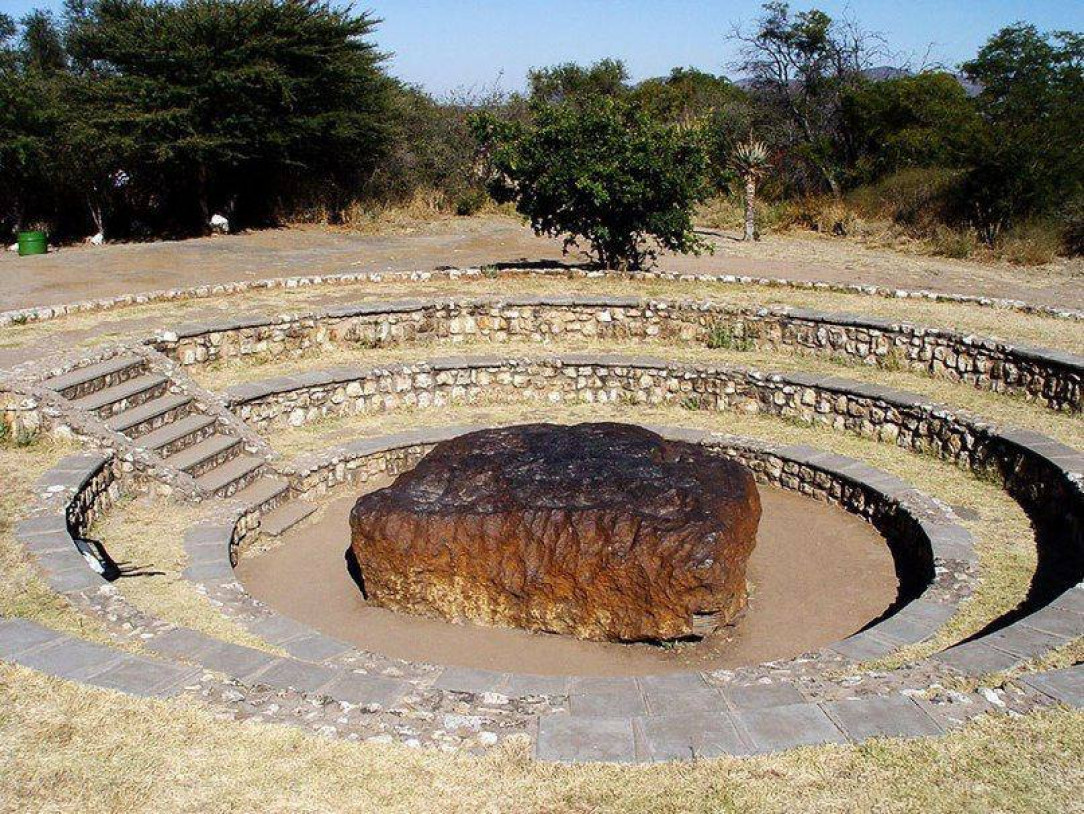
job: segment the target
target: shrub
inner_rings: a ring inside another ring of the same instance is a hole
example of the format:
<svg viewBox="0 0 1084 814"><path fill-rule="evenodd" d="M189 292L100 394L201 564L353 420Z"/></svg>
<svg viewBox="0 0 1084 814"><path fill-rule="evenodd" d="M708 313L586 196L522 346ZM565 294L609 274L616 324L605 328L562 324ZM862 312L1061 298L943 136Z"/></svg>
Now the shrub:
<svg viewBox="0 0 1084 814"><path fill-rule="evenodd" d="M471 190L461 194L457 199L455 203L455 214L458 216L468 216L475 215L483 209L488 201L488 196L484 190Z"/></svg>
<svg viewBox="0 0 1084 814"><path fill-rule="evenodd" d="M969 229L955 229L939 224L935 229L930 242L931 251L937 255L958 259L967 259L978 249L979 241L975 233Z"/></svg>
<svg viewBox="0 0 1084 814"><path fill-rule="evenodd" d="M1056 257L1062 241L1057 225L1049 221L1034 220L1025 222L1008 230L1000 236L994 249L1010 262L1019 265L1041 265L1052 262Z"/></svg>
<svg viewBox="0 0 1084 814"><path fill-rule="evenodd" d="M598 263L605 268L638 268L656 256L654 246L683 253L698 253L708 247L693 232L692 210L707 195L707 158L695 130L658 123L633 106L616 99L598 98L575 105L534 105L531 122L503 122L485 113L475 119L476 132L491 167L489 190L497 201L514 201L518 212L528 219L536 233L564 237L565 250L585 239Z"/></svg>

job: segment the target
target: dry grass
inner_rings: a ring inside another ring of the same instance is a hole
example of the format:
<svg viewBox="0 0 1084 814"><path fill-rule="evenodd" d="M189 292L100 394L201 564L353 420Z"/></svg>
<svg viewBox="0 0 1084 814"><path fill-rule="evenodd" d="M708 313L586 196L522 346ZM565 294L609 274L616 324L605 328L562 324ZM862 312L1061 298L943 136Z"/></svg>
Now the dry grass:
<svg viewBox="0 0 1084 814"><path fill-rule="evenodd" d="M171 623L196 629L216 638L277 653L282 653L224 615L181 574L188 562L182 543L185 529L207 513L208 506L192 506L161 498L140 497L125 501L111 510L92 530L93 537L103 541L113 558L154 574L120 579L115 584L127 600L145 612Z"/></svg>
<svg viewBox="0 0 1084 814"><path fill-rule="evenodd" d="M680 407L637 407L634 411L622 405L553 405L490 397L465 405L444 406L438 409L417 409L325 420L295 429L276 431L273 443L286 457L314 449L331 447L361 436L377 435L426 426L479 423L503 424L530 421L573 422L595 420L636 421L642 423L700 428L792 444L803 444L828 449L859 459L899 476L929 494L955 506L963 506L977 511L981 519L962 523L973 533L980 560L981 585L934 639L905 653L908 660L934 652L982 628L986 623L1016 606L1026 593L1036 564L1034 535L1023 509L996 484L978 479L939 459L916 455L901 448L819 427L809 427L765 416L685 410Z"/></svg>
<svg viewBox="0 0 1084 814"><path fill-rule="evenodd" d="M98 641L111 641L108 635L96 621L84 615L51 590L34 566L25 550L14 538L14 526L25 514L33 499L33 484L63 456L79 450L70 442L43 436L27 446L0 443L0 559L0 615L29 618L49 627Z"/></svg>
<svg viewBox="0 0 1084 814"><path fill-rule="evenodd" d="M156 328L173 326L188 320L262 314L303 313L325 304L404 298L511 296L523 294L554 294L627 295L706 299L734 305L785 305L885 317L930 326L951 326L956 330L1079 352L1084 348L1084 323L1030 315L987 307L832 293L709 283L517 277L494 281L485 277L471 280L416 282L368 282L339 286L265 290L193 300L130 306L105 312L76 314L51 321L6 327L0 337L0 347L22 347L65 332L88 332L79 342L84 345L148 335Z"/></svg>
<svg viewBox="0 0 1084 814"><path fill-rule="evenodd" d="M168 812L349 812L573 814L634 811L673 814L722 814L726 812L1045 812L1078 810L1084 770L1084 713L1053 710L1017 718L985 717L946 737L930 740L875 740L859 746L808 748L763 758L706 760L651 766L551 766L530 761L524 742L516 740L483 759L382 745L322 740L282 726L228 721L191 705L128 698L43 677L20 668L0 668L0 812Z"/></svg>

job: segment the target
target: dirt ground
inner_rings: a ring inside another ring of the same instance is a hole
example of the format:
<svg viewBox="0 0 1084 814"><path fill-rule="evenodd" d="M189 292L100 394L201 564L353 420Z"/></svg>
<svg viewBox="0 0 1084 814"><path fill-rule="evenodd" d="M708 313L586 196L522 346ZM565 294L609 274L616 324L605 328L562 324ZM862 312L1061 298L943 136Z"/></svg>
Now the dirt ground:
<svg viewBox="0 0 1084 814"><path fill-rule="evenodd" d="M760 485L763 514L748 572L751 589L749 607L735 626L723 628L700 643L672 648L582 641L570 637L447 622L392 612L367 604L345 569L344 553L350 542L349 511L358 495L342 488L315 520L288 531L279 547L241 559L237 574L254 596L282 613L366 649L403 659L486 669L550 675L635 675L693 669L720 669L794 656L848 636L882 613L896 598L897 582L890 550L872 527L842 510L794 493Z"/></svg>
<svg viewBox="0 0 1084 814"><path fill-rule="evenodd" d="M561 241L539 238L518 221L501 215L467 218L446 218L376 236L312 227L272 229L230 236L147 243L66 247L44 256L21 258L9 251L0 255L0 310L52 304L152 290L249 279L358 271L433 269L442 266L468 266L524 262L583 263L583 255L562 256ZM672 271L735 274L856 283L1020 299L1039 304L1084 308L1084 262L1079 259L1026 269L1002 263L980 263L914 255L865 247L852 241L809 234L768 235L761 243L745 244L724 233L706 230L702 235L715 246L715 254L696 257L663 254L658 261L659 268Z"/></svg>

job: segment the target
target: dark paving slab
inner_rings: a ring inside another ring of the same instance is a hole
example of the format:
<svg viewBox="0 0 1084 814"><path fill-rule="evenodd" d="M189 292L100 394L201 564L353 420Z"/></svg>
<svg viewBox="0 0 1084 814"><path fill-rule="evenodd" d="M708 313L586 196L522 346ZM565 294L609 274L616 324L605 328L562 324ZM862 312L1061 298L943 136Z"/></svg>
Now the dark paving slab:
<svg viewBox="0 0 1084 814"><path fill-rule="evenodd" d="M416 689L412 684L383 677L348 673L340 675L323 689L323 693L335 699L361 705L376 704L386 708L393 705L400 699Z"/></svg>
<svg viewBox="0 0 1084 814"><path fill-rule="evenodd" d="M882 657L898 649L899 645L892 641L882 637L872 630L867 630L849 637L839 642L829 645L827 649L857 661L863 661Z"/></svg>
<svg viewBox="0 0 1084 814"><path fill-rule="evenodd" d="M282 658L275 660L265 669L247 679L252 683L264 684L278 688L291 688L310 693L318 693L339 674L329 668L292 659Z"/></svg>
<svg viewBox="0 0 1084 814"><path fill-rule="evenodd" d="M200 656L198 661L207 668L245 681L263 670L278 659L275 655L263 651L226 642L219 642L217 646Z"/></svg>
<svg viewBox="0 0 1084 814"><path fill-rule="evenodd" d="M510 697L539 696L563 696L568 694L570 681L568 677L562 676L548 676L514 673L509 675L501 692Z"/></svg>
<svg viewBox="0 0 1084 814"><path fill-rule="evenodd" d="M101 687L118 690L130 694L148 697L152 696L167 697L176 694L182 690L185 683L191 681L199 676L200 671L194 668L177 665L162 661L135 656L126 656L117 663L88 679L88 683Z"/></svg>
<svg viewBox="0 0 1084 814"><path fill-rule="evenodd" d="M122 651L67 636L63 636L57 641L47 646L23 652L13 659L20 664L62 678L74 680L84 680L93 675L103 671L112 664L118 662L123 656Z"/></svg>
<svg viewBox="0 0 1084 814"><path fill-rule="evenodd" d="M62 638L63 634L24 619L6 619L0 622L0 658L11 659L40 646L53 643Z"/></svg>
<svg viewBox="0 0 1084 814"><path fill-rule="evenodd" d="M541 717L536 744L535 753L538 760L576 763L598 761L629 763L637 759L632 719L591 719L561 714L554 714Z"/></svg>
<svg viewBox="0 0 1084 814"><path fill-rule="evenodd" d="M731 708L736 711L762 709L762 708L800 704L805 702L804 696L791 684L781 682L769 684L756 684L744 686L730 686L722 688L722 693Z"/></svg>
<svg viewBox="0 0 1084 814"><path fill-rule="evenodd" d="M353 649L350 645L315 632L314 634L282 643L282 647L293 656L302 660L315 661L322 661L347 652Z"/></svg>
<svg viewBox="0 0 1084 814"><path fill-rule="evenodd" d="M1084 664L1079 664L1072 667L1044 672L1021 679L1021 681L1060 702L1073 707L1084 708Z"/></svg>
<svg viewBox="0 0 1084 814"><path fill-rule="evenodd" d="M457 692L479 694L486 692L500 692L506 678L504 674L492 671L457 667L447 667L441 673L433 684L435 688Z"/></svg>
<svg viewBox="0 0 1084 814"><path fill-rule="evenodd" d="M672 693L650 692L644 693L648 710L651 715L662 715L703 712L710 710L718 710L725 709L724 698L718 690L704 686L699 689Z"/></svg>
<svg viewBox="0 0 1084 814"><path fill-rule="evenodd" d="M714 711L638 718L635 722L643 738L645 756L648 760L657 761L708 758L730 755L749 755L753 749L742 737L732 716L724 711Z"/></svg>
<svg viewBox="0 0 1084 814"><path fill-rule="evenodd" d="M845 737L841 731L818 705L810 703L748 710L739 710L735 715L743 734L750 744L754 753L766 753L784 750L801 746L845 742Z"/></svg>
<svg viewBox="0 0 1084 814"><path fill-rule="evenodd" d="M851 740L860 741L873 737L912 737L938 735L942 730L931 717L911 699L903 695L882 696L857 699L848 699L824 704L823 708Z"/></svg>
<svg viewBox="0 0 1084 814"><path fill-rule="evenodd" d="M985 644L982 639L958 645L936 654L932 658L945 664L967 675L976 676L1008 669L1021 660L1019 658Z"/></svg>
<svg viewBox="0 0 1084 814"><path fill-rule="evenodd" d="M571 693L569 697L569 707L574 716L613 718L621 718L647 714L648 710L642 694L638 689L631 691L597 692L586 694Z"/></svg>

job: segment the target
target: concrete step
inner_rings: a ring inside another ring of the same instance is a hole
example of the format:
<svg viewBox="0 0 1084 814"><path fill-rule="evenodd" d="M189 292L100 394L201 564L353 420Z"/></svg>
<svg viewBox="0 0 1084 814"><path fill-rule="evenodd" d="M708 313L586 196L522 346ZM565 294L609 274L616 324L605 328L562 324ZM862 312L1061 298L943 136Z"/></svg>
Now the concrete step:
<svg viewBox="0 0 1084 814"><path fill-rule="evenodd" d="M232 497L240 502L246 507L254 509L263 509L268 506L267 511L273 510L289 490L289 484L285 479L265 475L244 488L234 493Z"/></svg>
<svg viewBox="0 0 1084 814"><path fill-rule="evenodd" d="M98 414L101 418L108 418L164 395L168 389L169 378L158 374L144 374L124 381L117 385L94 392L71 402L77 408Z"/></svg>
<svg viewBox="0 0 1084 814"><path fill-rule="evenodd" d="M219 434L214 434L194 445L187 447L165 459L166 464L190 474L194 477L198 477L225 463L235 457L242 450L240 438Z"/></svg>
<svg viewBox="0 0 1084 814"><path fill-rule="evenodd" d="M262 516L260 522L260 528L262 533L272 536L279 536L313 513L317 509L314 505L300 501L291 501Z"/></svg>
<svg viewBox="0 0 1084 814"><path fill-rule="evenodd" d="M206 414L194 413L163 425L158 429L138 437L138 446L158 452L161 456L170 456L190 446L197 444L214 433L216 424L216 417Z"/></svg>
<svg viewBox="0 0 1084 814"><path fill-rule="evenodd" d="M167 393L157 398L146 402L138 407L123 412L107 420L107 425L115 431L123 433L130 438L135 439L190 414L193 401L192 397L186 394Z"/></svg>
<svg viewBox="0 0 1084 814"><path fill-rule="evenodd" d="M102 362L76 369L65 374L47 379L43 384L48 388L71 400L77 399L118 384L142 374L145 369L145 360L137 356L121 355Z"/></svg>
<svg viewBox="0 0 1084 814"><path fill-rule="evenodd" d="M247 454L241 454L234 458L202 475L196 479L197 485L202 489L219 497L229 497L243 489L262 475L266 462L261 458Z"/></svg>

